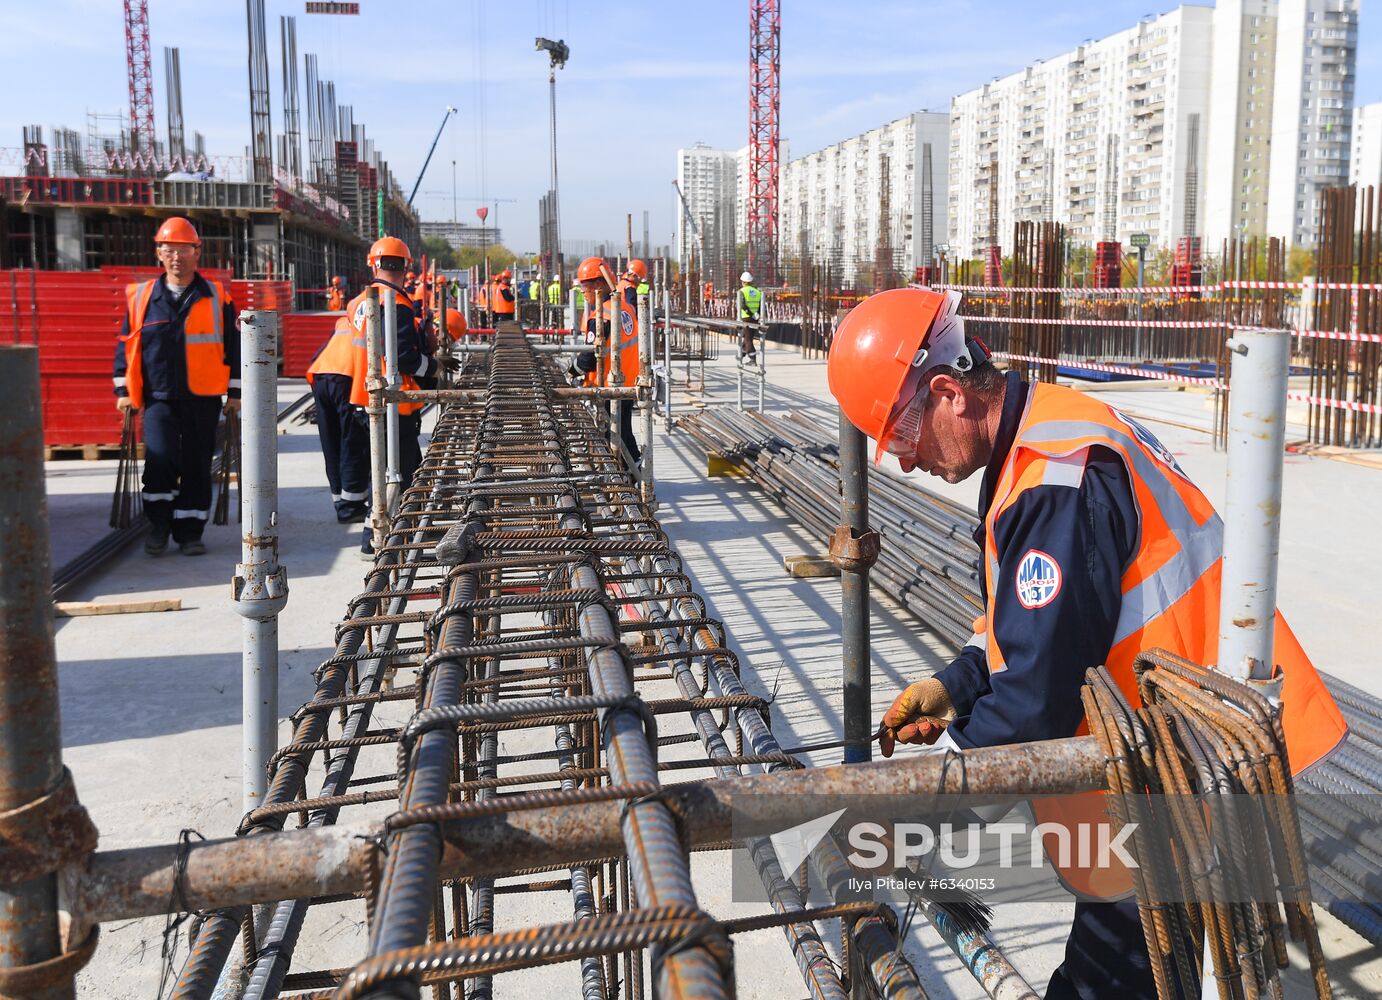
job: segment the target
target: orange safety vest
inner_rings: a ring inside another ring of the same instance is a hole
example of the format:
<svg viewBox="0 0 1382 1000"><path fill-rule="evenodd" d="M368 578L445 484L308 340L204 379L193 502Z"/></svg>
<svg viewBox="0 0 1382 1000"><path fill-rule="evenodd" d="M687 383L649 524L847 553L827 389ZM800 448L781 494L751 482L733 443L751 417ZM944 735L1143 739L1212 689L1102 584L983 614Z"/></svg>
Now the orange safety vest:
<svg viewBox="0 0 1382 1000"><path fill-rule="evenodd" d="M501 290L507 288L512 292L512 287L496 280L491 295L492 302L491 311L498 315L513 315L516 307L516 301L509 301L503 295Z"/></svg>
<svg viewBox="0 0 1382 1000"><path fill-rule="evenodd" d="M618 356L623 378L623 385L631 386L636 384L639 372L639 335L636 305L630 305L625 298L626 290L637 287L621 279L615 291L620 307L620 320L619 329L612 332L611 355Z"/></svg>
<svg viewBox="0 0 1382 1000"><path fill-rule="evenodd" d="M1207 498L1181 471L1172 456L1139 424L1095 398L1063 386L1032 384L1013 445L999 477L985 521L985 552L988 589L986 614L975 622L976 642L985 644L990 672L1007 669L993 629L999 562L994 529L1000 517L1029 489L1048 483L1076 483L1090 446L1106 447L1122 460L1133 488L1139 519L1139 547L1123 572L1121 610L1105 665L1132 707L1141 705L1132 663L1138 654L1158 647L1204 666L1217 662L1223 523ZM1281 697L1282 721L1292 772L1299 774L1331 753L1346 737L1348 728L1326 687L1279 611L1275 622L1275 659L1284 676ZM1066 886L1086 898L1113 899L1132 890L1131 873L1122 867L1098 869L1071 865L1057 868ZM1100 824L1108 821L1100 794L1033 802L1037 822ZM1080 724L1079 735L1088 734L1087 722Z"/></svg>
<svg viewBox="0 0 1382 1000"><path fill-rule="evenodd" d="M334 374L348 376L354 380L363 380L363 375L357 375L356 370L361 351L367 347L364 335L356 331L346 317L338 319L332 334L311 362L306 372L306 378L310 385L314 384L314 377L319 374Z"/></svg>
<svg viewBox="0 0 1382 1000"><path fill-rule="evenodd" d="M224 288L219 282L207 280L212 292L210 298L199 298L191 305L184 323L184 342L188 388L193 394L203 396L220 396L228 392L230 373L225 358L223 307L227 297ZM126 389L134 407L143 407L141 355L142 328L148 306L158 279L126 285L129 334L123 337L126 360Z"/></svg>
<svg viewBox="0 0 1382 1000"><path fill-rule="evenodd" d="M327 311L339 311L344 309L345 303L344 293L339 286L334 286L329 289L327 296Z"/></svg>
<svg viewBox="0 0 1382 1000"><path fill-rule="evenodd" d="M367 289L357 295L348 305L345 318L354 332L351 343L354 356L350 402L354 405L365 407L369 405L369 395L366 383L368 375L368 351L365 308ZM421 409L424 404L420 402L403 402L398 405L400 414L411 414ZM401 387L406 390L415 390L419 386L411 375L403 374ZM396 298L397 304L412 308L412 300L407 294L399 292ZM381 375L387 374L387 363L381 355L380 364ZM383 330L382 299L380 305L381 335Z"/></svg>

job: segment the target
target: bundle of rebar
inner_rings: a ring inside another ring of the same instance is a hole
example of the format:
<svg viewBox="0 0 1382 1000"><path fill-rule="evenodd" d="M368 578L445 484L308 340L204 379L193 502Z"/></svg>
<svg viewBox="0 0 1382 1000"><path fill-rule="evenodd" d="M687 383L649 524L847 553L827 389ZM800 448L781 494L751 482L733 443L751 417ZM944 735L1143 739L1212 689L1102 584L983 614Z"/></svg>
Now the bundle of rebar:
<svg viewBox="0 0 1382 1000"><path fill-rule="evenodd" d="M687 842L661 777L670 770L724 778L797 769L766 725L766 702L745 690L721 623L711 618L606 436L606 423L568 390L550 355L538 354L519 332L500 331L491 351L463 370L458 383L481 400L444 406L420 471L403 495L361 594L337 629L335 655L320 665L316 694L293 715L293 740L274 755L266 803L244 817L241 836L272 836L291 817L316 828L375 803L394 809L372 849L375 874L361 892L219 911L205 918L173 996L209 997L220 976L246 983L244 997L412 997L423 982L449 998L454 981L464 980L466 997L489 997L494 974L560 962L578 962L583 998L642 997L649 972L661 997L713 997L733 995L727 936L745 928L706 915L692 890ZM812 997L846 1000L850 978L832 959L817 921L847 919L851 967L873 996L922 998L914 971L899 954L893 917L871 903L807 911L801 890L766 843L746 845L774 910L750 925L781 927ZM559 864L532 862L517 841L495 845L510 867L502 874L442 875L465 867L444 835L458 820L620 802L623 856L584 856L578 849ZM353 967L288 971L309 908L362 905L370 929L367 955ZM570 920L503 933L501 900L518 892ZM849 871L833 839L826 837L812 860L837 874Z"/></svg>
<svg viewBox="0 0 1382 1000"><path fill-rule="evenodd" d="M973 621L981 612L979 552L972 536L979 520L972 511L929 491L909 479L880 469L869 473L869 520L882 539L879 557L870 575L875 584L958 650L973 633ZM707 450L738 466L826 546L840 519L840 478L836 435L808 416L792 412L781 418L724 407L704 410L680 425Z"/></svg>
<svg viewBox="0 0 1382 1000"><path fill-rule="evenodd" d="M1135 886L1158 997L1201 996L1201 985L1211 973L1202 956L1206 950L1212 960L1212 974L1221 1000L1281 995L1280 972L1288 966L1287 938L1304 944L1318 999L1332 996L1311 903L1307 865L1279 713L1264 695L1212 669L1154 650L1139 655L1134 666L1141 706L1134 709L1105 668L1090 669L1081 695L1091 733L1099 740L1107 760L1110 813L1132 827L1130 881Z"/></svg>

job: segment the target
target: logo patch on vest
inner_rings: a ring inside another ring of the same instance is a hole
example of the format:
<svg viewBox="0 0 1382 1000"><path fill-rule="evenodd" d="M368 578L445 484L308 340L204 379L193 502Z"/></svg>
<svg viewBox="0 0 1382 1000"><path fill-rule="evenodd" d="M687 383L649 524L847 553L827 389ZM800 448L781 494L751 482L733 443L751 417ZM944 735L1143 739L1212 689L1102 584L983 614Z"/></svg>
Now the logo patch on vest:
<svg viewBox="0 0 1382 1000"><path fill-rule="evenodd" d="M1060 592L1062 577L1060 567L1053 557L1041 550L1031 549L1023 557L1016 573L1016 592L1020 604L1030 611L1050 604Z"/></svg>
<svg viewBox="0 0 1382 1000"><path fill-rule="evenodd" d="M634 318L630 313L621 309L620 313L621 327L626 337L632 334L634 326Z"/></svg>

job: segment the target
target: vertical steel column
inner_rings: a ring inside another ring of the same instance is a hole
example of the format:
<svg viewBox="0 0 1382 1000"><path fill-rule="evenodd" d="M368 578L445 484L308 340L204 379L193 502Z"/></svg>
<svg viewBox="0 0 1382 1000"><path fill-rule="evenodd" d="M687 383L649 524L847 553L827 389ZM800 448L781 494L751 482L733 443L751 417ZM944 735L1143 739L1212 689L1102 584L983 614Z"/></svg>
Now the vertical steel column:
<svg viewBox="0 0 1382 1000"><path fill-rule="evenodd" d="M437 341L437 353L444 358L449 358L452 354L452 342L447 326L447 289L446 284L443 280L438 287L438 306L434 323L434 330ZM437 385L446 386L450 384L450 376L442 370L438 372Z"/></svg>
<svg viewBox="0 0 1382 1000"><path fill-rule="evenodd" d="M664 311L663 326L664 395L664 406L665 428L670 432L672 428L672 375L670 341L672 335L670 297L669 289L664 285L663 292L663 307Z"/></svg>
<svg viewBox="0 0 1382 1000"><path fill-rule="evenodd" d="M0 811L18 810L52 793L63 780L57 672L54 649L50 559L44 479L38 350L35 346L0 347L0 465L0 532L6 540L0 552ZM56 875L48 874L13 883L10 875L0 872L0 970L32 965L57 957L62 951L59 931ZM24 996L47 1000L74 996L72 983L31 992Z"/></svg>
<svg viewBox="0 0 1382 1000"><path fill-rule="evenodd" d="M638 477L641 500L654 512L657 508L655 497L653 443L655 406L654 401L654 379L652 370L654 341L653 318L649 295L645 293L637 295L637 310L639 337L639 377L640 397L638 401L642 426L642 438Z"/></svg>
<svg viewBox="0 0 1382 1000"><path fill-rule="evenodd" d="M1267 681L1274 673L1273 653L1290 335L1287 331L1252 331L1239 329L1227 342L1232 364L1227 451L1228 467L1226 493L1218 657L1220 670L1240 680Z"/></svg>
<svg viewBox="0 0 1382 1000"><path fill-rule="evenodd" d="M278 318L274 312L244 311L240 315L243 366L242 479L240 492L243 529L241 562L235 568L233 596L236 612L242 616L242 738L243 812L262 806L267 788L267 763L276 749L278 698L278 617L289 596L285 569L278 563L277 474L277 364Z"/></svg>
<svg viewBox="0 0 1382 1000"><path fill-rule="evenodd" d="M367 350L367 387L369 391L368 413L370 433L372 507L371 518L372 544L375 552L383 545L388 529L389 516L388 511L386 459L387 451L386 409L382 394L385 385L382 375L382 337L379 310L378 287L370 286L367 292L365 307Z"/></svg>
<svg viewBox="0 0 1382 1000"><path fill-rule="evenodd" d="M393 288L384 288L381 297L381 305L383 322L386 384L391 389L399 389L403 386L398 363L398 343L397 298ZM389 401L386 406L387 452L387 480L389 491L401 492L399 403ZM387 509L392 510L394 497L390 496L386 499Z"/></svg>
<svg viewBox="0 0 1382 1000"><path fill-rule="evenodd" d="M623 318L624 304L624 293L617 283L610 295L609 352L609 374L607 385L621 387L625 385L622 362L625 338ZM626 463L631 469L630 457L624 448L621 433L621 411L625 401L620 400L607 405L609 438L618 454L623 455Z"/></svg>
<svg viewBox="0 0 1382 1000"><path fill-rule="evenodd" d="M852 742L845 747L843 759L846 764L871 760L872 709L871 704L869 570L878 553L878 536L868 528L867 458L867 438L840 412L839 417L839 441L841 492L841 521L831 542L831 557L841 570L841 596L843 663L843 690L842 705L844 738Z"/></svg>
<svg viewBox="0 0 1382 1000"><path fill-rule="evenodd" d="M758 393L758 412L763 413L766 378L767 340L765 324L766 318L767 295L761 292L760 301L760 309L757 327L760 338L756 354L759 380Z"/></svg>
<svg viewBox="0 0 1382 1000"><path fill-rule="evenodd" d="M582 339L578 334L578 328L580 321L579 304L580 286L573 284L568 296L568 320L564 325L572 331L572 340L575 344Z"/></svg>

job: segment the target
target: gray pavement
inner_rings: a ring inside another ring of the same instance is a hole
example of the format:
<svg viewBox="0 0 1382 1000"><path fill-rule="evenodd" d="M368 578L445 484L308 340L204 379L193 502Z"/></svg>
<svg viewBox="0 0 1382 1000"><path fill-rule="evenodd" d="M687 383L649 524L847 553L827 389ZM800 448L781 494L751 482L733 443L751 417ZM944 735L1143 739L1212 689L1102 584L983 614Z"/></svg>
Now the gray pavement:
<svg viewBox="0 0 1382 1000"><path fill-rule="evenodd" d="M240 816L239 687L240 621L230 606L228 585L239 551L233 527L207 529L209 554L197 560L173 554L154 561L133 550L80 587L75 599L181 596L183 612L59 620L57 633L66 756L107 848L173 841L184 828L212 837L231 834ZM823 548L748 483L705 477L705 455L684 435L660 430L656 443L659 515L712 615L724 619L750 691L775 694L772 725L785 747L836 736L839 732L839 587L834 581L794 581L781 570L781 557ZM1288 457L1282 562L1282 604L1318 665L1374 693L1382 693L1371 641L1378 628L1363 607L1375 604L1379 588L1370 572L1382 555L1382 532L1367 527L1382 472L1322 459ZM362 583L364 566L355 555L360 529L334 524L313 427L291 424L279 438L283 559L293 592L280 622L282 677L279 715L285 717L311 693L310 669L329 654L334 626ZM151 919L107 927L100 952L80 980L80 996L155 996L165 922ZM1156 431L1213 499L1223 481L1223 459L1194 426L1204 399L1193 394L1128 390L1109 396L1150 421ZM900 685L945 663L945 649L910 616L881 598L873 606L874 708L880 713ZM1062 903L998 907L994 937L1040 992L1060 957L1070 908ZM55 553L105 521L100 470L56 462L48 468ZM780 931L765 931L735 939L740 996L770 998L805 995ZM793 350L771 350L767 410L803 409L834 430L822 361L804 361ZM359 906L314 907L299 954L303 967L324 967L361 953L364 917ZM1325 916L1321 924L1339 996L1365 998L1382 994L1382 961L1366 943ZM907 948L933 995L970 999L983 995L930 928L916 926ZM724 855L700 854L692 862L699 897L709 911L727 916L756 910L732 899ZM500 994L550 993L575 983L570 967L499 978ZM705 394L675 394L680 413L695 399L713 406L734 402L732 360L709 365ZM504 896L500 926L563 918L525 897ZM953 488L928 480L973 504L977 481ZM388 770L387 755L363 764L361 774ZM281 386L282 405L301 393L301 382ZM813 755L817 765L836 761L838 751Z"/></svg>

